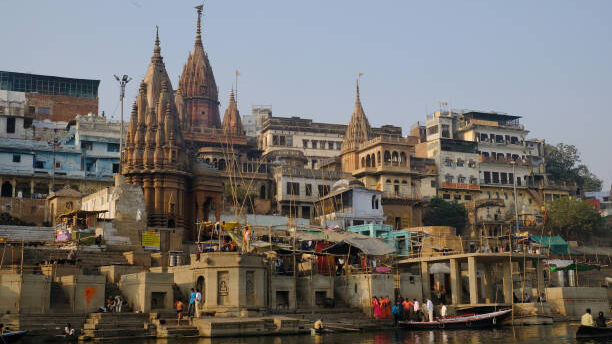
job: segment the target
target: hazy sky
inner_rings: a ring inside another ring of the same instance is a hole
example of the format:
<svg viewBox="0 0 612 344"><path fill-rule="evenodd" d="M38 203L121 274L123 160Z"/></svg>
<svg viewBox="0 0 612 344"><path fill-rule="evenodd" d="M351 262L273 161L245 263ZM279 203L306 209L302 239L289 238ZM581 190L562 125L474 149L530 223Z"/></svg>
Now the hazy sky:
<svg viewBox="0 0 612 344"><path fill-rule="evenodd" d="M604 189L609 190L612 179L612 19L612 1L377 1L207 0L204 19L204 41L220 91L221 109L224 113L236 69L240 70L239 89L239 107L242 115L249 113L253 104L272 104L275 116L297 115L327 122L348 122L353 107L355 78L362 71L361 98L367 115L372 125L395 124L407 129L438 107L439 100L447 101L451 107L500 111L522 116L531 137L544 138L550 143L564 142L578 147L586 164L605 182ZM1 0L0 5L0 28L3 34L0 56L0 69L52 75L100 79L100 110L119 118L118 87L113 74L127 74L135 78L128 86L125 109L127 114L152 54L155 26L159 24L162 53L174 87L194 41L197 1L106 0L102 1L53 1Z"/></svg>

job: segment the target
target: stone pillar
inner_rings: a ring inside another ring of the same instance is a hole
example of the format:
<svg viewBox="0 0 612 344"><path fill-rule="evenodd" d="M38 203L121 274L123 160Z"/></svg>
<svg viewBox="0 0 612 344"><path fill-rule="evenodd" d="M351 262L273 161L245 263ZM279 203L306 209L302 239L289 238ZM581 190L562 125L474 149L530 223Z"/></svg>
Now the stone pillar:
<svg viewBox="0 0 612 344"><path fill-rule="evenodd" d="M30 180L30 198L34 198L35 183L34 180Z"/></svg>
<svg viewBox="0 0 612 344"><path fill-rule="evenodd" d="M452 305L459 305L462 301L462 295L461 262L457 259L450 259L450 278L452 301Z"/></svg>
<svg viewBox="0 0 612 344"><path fill-rule="evenodd" d="M509 304L513 302L513 283L512 279L510 266L511 262L504 262L502 265L502 273L503 287L503 291L505 303Z"/></svg>
<svg viewBox="0 0 612 344"><path fill-rule="evenodd" d="M477 283L477 278L476 259L473 255L468 258L468 268L469 284L470 304L478 304Z"/></svg>
<svg viewBox="0 0 612 344"><path fill-rule="evenodd" d="M494 275L492 270L497 265L493 264L485 265L484 276L484 293L483 297L485 298L485 303L496 303L500 301L496 299L496 287L494 281Z"/></svg>
<svg viewBox="0 0 612 344"><path fill-rule="evenodd" d="M544 262L540 259L538 259L538 260L534 262L536 266L536 276L537 284L538 296L545 292L544 269L545 270Z"/></svg>
<svg viewBox="0 0 612 344"><path fill-rule="evenodd" d="M431 298L430 273L429 275L429 273L428 262L422 260L421 265L421 276L423 293L423 297L424 299Z"/></svg>

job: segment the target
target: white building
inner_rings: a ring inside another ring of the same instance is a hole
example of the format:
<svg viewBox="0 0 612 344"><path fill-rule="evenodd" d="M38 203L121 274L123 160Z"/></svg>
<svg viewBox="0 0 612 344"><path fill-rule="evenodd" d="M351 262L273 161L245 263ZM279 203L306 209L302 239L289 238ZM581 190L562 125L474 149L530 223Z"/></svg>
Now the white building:
<svg viewBox="0 0 612 344"><path fill-rule="evenodd" d="M26 115L26 96L24 92L19 92L3 90L0 90L0 139L15 139L28 140L33 138L33 131L32 127L33 121L33 116Z"/></svg>
<svg viewBox="0 0 612 344"><path fill-rule="evenodd" d="M382 191L378 190L366 189L363 183L358 180L350 180L343 179L333 183L331 192L327 195L322 196L317 202L315 207L317 212L318 218L322 226L346 229L350 226L368 224L383 224L385 219L382 202Z"/></svg>

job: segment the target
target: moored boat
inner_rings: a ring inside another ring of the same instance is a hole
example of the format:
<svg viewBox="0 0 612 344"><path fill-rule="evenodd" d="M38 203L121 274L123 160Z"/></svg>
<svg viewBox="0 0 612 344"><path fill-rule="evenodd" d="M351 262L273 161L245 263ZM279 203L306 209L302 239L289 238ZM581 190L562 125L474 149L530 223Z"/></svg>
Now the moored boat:
<svg viewBox="0 0 612 344"><path fill-rule="evenodd" d="M602 327L584 326L580 325L576 333L576 338L593 338L612 337L612 327Z"/></svg>
<svg viewBox="0 0 612 344"><path fill-rule="evenodd" d="M27 331L22 331L8 332L0 334L0 343L4 344L5 343L11 343L16 342L20 339L26 334L27 334Z"/></svg>
<svg viewBox="0 0 612 344"><path fill-rule="evenodd" d="M505 318L512 314L512 309L507 309L499 311L481 314L473 314L456 316L444 318L439 318L434 321L428 322L406 321L400 321L399 323L401 327L413 330L449 329L478 329L495 327L500 325Z"/></svg>

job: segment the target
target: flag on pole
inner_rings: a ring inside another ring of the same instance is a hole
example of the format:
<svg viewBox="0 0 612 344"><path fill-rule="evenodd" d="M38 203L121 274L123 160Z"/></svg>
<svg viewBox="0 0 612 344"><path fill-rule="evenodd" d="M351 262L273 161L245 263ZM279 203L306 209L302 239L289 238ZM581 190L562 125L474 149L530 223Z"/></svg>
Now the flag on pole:
<svg viewBox="0 0 612 344"><path fill-rule="evenodd" d="M365 74L360 72L359 75L359 77L363 76Z"/></svg>
<svg viewBox="0 0 612 344"><path fill-rule="evenodd" d="M236 71L236 76L240 76L241 75L239 71L237 69Z"/></svg>

